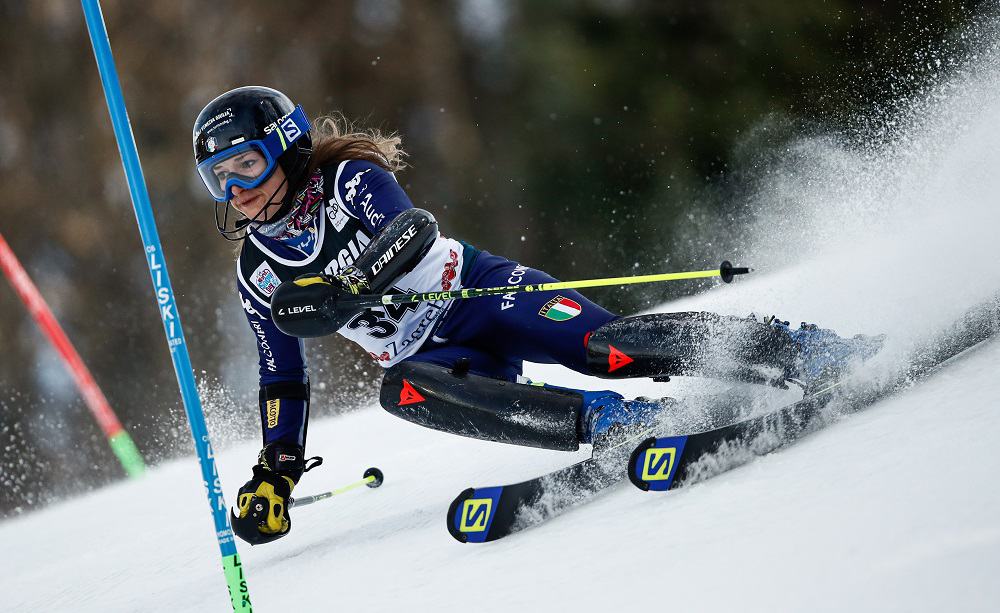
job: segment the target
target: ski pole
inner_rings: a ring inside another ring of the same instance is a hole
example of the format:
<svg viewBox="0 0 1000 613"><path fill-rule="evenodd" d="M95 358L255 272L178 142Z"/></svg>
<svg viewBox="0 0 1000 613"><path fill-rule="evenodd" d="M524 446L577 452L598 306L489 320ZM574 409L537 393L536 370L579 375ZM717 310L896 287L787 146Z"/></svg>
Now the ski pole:
<svg viewBox="0 0 1000 613"><path fill-rule="evenodd" d="M466 299L494 295L527 292L538 292L620 285L639 284L705 278L720 277L723 282L730 283L736 275L748 274L752 269L744 267L733 267L729 261L723 261L719 269L584 280L535 284L502 286L489 288L475 288L436 292L348 296L343 296L338 299L339 304L366 308L374 306L416 302ZM294 281L300 286L323 281L318 277Z"/></svg>
<svg viewBox="0 0 1000 613"><path fill-rule="evenodd" d="M362 486L366 486L370 488L377 488L384 482L384 474L378 468L372 467L365 471L361 480L324 493L298 498L290 498L288 504L289 508L308 505L346 492Z"/></svg>
<svg viewBox="0 0 1000 613"><path fill-rule="evenodd" d="M31 315L59 354L74 380L85 402L107 438L109 444L128 476L133 477L141 476L145 469L143 458L129 435L124 429L105 396L35 285L31 280L1 233L0 236L0 266Z"/></svg>

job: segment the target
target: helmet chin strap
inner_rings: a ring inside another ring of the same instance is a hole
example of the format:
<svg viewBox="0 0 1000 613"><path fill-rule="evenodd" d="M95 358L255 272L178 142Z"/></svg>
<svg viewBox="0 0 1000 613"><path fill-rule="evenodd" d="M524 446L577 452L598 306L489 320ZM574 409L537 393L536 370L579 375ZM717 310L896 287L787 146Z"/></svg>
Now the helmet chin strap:
<svg viewBox="0 0 1000 613"><path fill-rule="evenodd" d="M259 218L264 215L268 208L274 204L279 204L272 201L274 197L288 181L287 175L269 197L266 203L253 218L244 218L236 221L234 224L237 230L242 229L253 223L264 223L277 220L284 216L291 207L291 200L290 196L294 197L290 189L286 191L286 195L281 201L279 210L270 220Z"/></svg>
<svg viewBox="0 0 1000 613"><path fill-rule="evenodd" d="M311 148L304 148L297 145L297 152L299 156L299 161L293 171L289 173L285 173L285 177L269 198L267 203L253 219L240 220L244 227L251 223L268 223L280 220L292 210L294 201L297 184L301 182L302 177L308 166L308 161L312 152ZM273 202L274 195L287 183L289 188L281 202L278 211L269 219L257 219Z"/></svg>

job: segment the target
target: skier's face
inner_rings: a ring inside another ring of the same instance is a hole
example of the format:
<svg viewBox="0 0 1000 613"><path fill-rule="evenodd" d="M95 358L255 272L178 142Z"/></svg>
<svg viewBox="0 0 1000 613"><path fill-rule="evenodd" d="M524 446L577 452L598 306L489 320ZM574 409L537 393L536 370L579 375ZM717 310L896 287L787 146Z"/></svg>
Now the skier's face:
<svg viewBox="0 0 1000 613"><path fill-rule="evenodd" d="M231 205L249 219L257 221L268 221L279 210L281 202L285 195L287 188L286 176L281 167L277 166L269 179L254 188L248 189L233 185L232 189L233 197L230 201ZM248 152L247 156L257 156L261 168L266 167L266 162L260 154L253 152ZM233 163L246 163L246 160L238 161L234 159ZM268 209L261 215L261 209Z"/></svg>

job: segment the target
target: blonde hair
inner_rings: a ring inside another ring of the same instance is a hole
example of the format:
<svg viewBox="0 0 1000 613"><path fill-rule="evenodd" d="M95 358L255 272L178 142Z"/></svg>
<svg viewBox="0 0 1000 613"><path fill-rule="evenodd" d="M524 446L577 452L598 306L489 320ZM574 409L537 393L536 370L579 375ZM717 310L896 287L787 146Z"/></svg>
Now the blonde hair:
<svg viewBox="0 0 1000 613"><path fill-rule="evenodd" d="M384 134L376 129L361 129L339 112L317 118L313 124L312 149L308 177L321 166L350 159L366 160L391 172L399 171L406 167L405 161L406 153L401 147L402 138L396 133Z"/></svg>

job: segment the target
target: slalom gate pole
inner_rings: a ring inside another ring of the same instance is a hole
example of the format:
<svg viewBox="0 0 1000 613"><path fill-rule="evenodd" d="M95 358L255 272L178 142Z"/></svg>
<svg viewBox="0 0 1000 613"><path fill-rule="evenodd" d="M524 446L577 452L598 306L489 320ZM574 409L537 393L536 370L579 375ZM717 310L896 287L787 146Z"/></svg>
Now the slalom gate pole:
<svg viewBox="0 0 1000 613"><path fill-rule="evenodd" d="M372 467L366 470L362 479L358 481L324 493L298 498L293 498L288 501L288 508L305 506L352 490L364 486L371 488L376 488L380 486L384 479L383 473L377 468Z"/></svg>
<svg viewBox="0 0 1000 613"><path fill-rule="evenodd" d="M145 470L144 461L132 439L123 427L101 390L38 290L3 237L0 233L0 266L31 315L58 353L72 376L85 402L107 438L111 448L129 477L139 477Z"/></svg>
<svg viewBox="0 0 1000 613"><path fill-rule="evenodd" d="M450 291L377 295L346 296L338 299L341 304L348 304L362 308L374 306L414 302L469 299L486 296L513 293L554 291L566 289L578 289L594 287L637 284L718 277L726 283L730 283L736 275L749 274L753 269L742 267L733 267L728 261L724 261L718 269L609 278L535 284L502 286L489 288L475 288ZM307 285L318 281L312 277L294 282L300 285Z"/></svg>
<svg viewBox="0 0 1000 613"><path fill-rule="evenodd" d="M157 302L199 461L214 522L215 533L222 558L224 573L234 611L252 612L249 592L229 521L228 510L219 478L200 400L197 393L190 360L149 198L112 53L105 23L98 0L81 0L104 91L140 232Z"/></svg>

